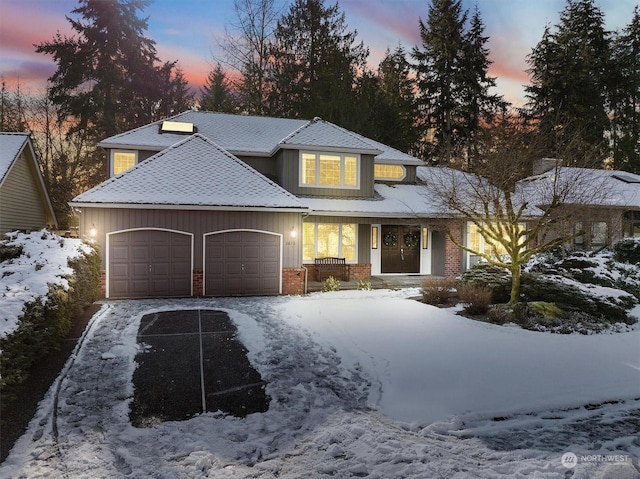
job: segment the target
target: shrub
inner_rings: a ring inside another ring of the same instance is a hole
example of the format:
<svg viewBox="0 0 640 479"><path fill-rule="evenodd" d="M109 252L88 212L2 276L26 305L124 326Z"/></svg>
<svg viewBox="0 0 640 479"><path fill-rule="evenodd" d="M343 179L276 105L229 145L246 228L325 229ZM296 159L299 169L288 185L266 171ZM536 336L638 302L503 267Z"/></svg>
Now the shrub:
<svg viewBox="0 0 640 479"><path fill-rule="evenodd" d="M329 276L324 282L322 288L322 292L339 291L341 287L341 284L339 280L332 276Z"/></svg>
<svg viewBox="0 0 640 479"><path fill-rule="evenodd" d="M513 315L512 310L509 306L502 304L497 304L490 308L488 312L488 321L494 324L501 325L511 322L513 322Z"/></svg>
<svg viewBox="0 0 640 479"><path fill-rule="evenodd" d="M17 258L22 255L22 246L8 246L4 243L0 243L0 262L2 262Z"/></svg>
<svg viewBox="0 0 640 479"><path fill-rule="evenodd" d="M491 303L492 292L489 287L472 283L459 283L457 288L459 301L466 304L464 308L467 313L474 315L486 314L489 310Z"/></svg>
<svg viewBox="0 0 640 479"><path fill-rule="evenodd" d="M474 266L470 269L464 272L457 278L459 283L470 283L488 287L492 293L491 302L496 303L503 303L508 302L510 298L511 282L511 276L509 270L486 263L481 263Z"/></svg>
<svg viewBox="0 0 640 479"><path fill-rule="evenodd" d="M371 282L367 280L362 279L358 281L357 286L357 290L372 290L372 286Z"/></svg>
<svg viewBox="0 0 640 479"><path fill-rule="evenodd" d="M640 264L640 240L632 238L628 238L620 241L615 244L613 248L614 252L614 258L615 260L623 263Z"/></svg>
<svg viewBox="0 0 640 479"><path fill-rule="evenodd" d="M99 255L95 250L90 253L86 253L80 258L68 262L75 274L68 278L69 288L65 289L59 285L51 286L45 298L38 298L32 302L25 304L17 329L10 334L0 339L0 400L0 410L12 397L15 387L22 383L36 360L59 348L61 342L70 331L73 317L98 298L100 262Z"/></svg>
<svg viewBox="0 0 640 479"><path fill-rule="evenodd" d="M455 281L451 279L437 278L424 278L421 283L421 293L425 303L433 305L446 304L450 298L451 292L455 287L456 285Z"/></svg>

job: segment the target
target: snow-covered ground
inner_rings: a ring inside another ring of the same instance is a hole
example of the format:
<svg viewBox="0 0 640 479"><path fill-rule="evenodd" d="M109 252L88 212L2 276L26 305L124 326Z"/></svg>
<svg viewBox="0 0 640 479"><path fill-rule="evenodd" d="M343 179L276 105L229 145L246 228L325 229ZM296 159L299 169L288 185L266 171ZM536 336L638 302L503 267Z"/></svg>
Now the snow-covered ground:
<svg viewBox="0 0 640 479"><path fill-rule="evenodd" d="M318 293L302 297L236 298L107 302L91 322L79 347L43 402L28 429L0 468L0 477L271 478L359 477L382 478L639 478L640 432L640 328L623 333L592 335L557 335L480 323L414 300L418 289ZM238 327L239 337L249 351L249 359L265 380L271 401L269 410L242 419L209 413L185 421L160 423L147 428L133 428L127 420L137 348L135 338L141 316L155 311L197 308L225 310Z"/></svg>

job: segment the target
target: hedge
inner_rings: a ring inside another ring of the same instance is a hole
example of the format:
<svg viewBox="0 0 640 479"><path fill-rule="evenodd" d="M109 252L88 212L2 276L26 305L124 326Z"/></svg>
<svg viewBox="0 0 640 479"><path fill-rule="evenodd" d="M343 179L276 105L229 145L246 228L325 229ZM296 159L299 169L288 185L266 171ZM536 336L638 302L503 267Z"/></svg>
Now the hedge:
<svg viewBox="0 0 640 479"><path fill-rule="evenodd" d="M60 348L61 342L71 330L73 318L99 297L100 259L97 251L93 249L91 253L85 253L80 257L69 261L69 265L74 271L73 275L67 279L69 284L68 290L58 285L50 287L46 298L39 298L25 305L17 329L7 336L0 339L0 411L13 396L15 390L27 377L30 369L37 360Z"/></svg>

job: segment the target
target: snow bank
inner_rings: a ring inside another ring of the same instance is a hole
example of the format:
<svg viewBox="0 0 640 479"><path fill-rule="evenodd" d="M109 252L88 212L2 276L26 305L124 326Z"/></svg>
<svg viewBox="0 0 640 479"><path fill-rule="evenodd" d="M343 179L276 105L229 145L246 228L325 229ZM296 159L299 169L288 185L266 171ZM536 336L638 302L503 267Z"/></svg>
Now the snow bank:
<svg viewBox="0 0 640 479"><path fill-rule="evenodd" d="M6 336L17 328L19 318L22 314L24 305L37 299L45 300L50 285L60 285L66 289L68 285L67 277L74 272L68 265L68 260L80 257L84 252L89 252L91 248L78 239L63 238L48 231L43 230L38 232L26 233L13 232L8 234L7 246L21 246L23 251L20 257L0 263L0 337Z"/></svg>

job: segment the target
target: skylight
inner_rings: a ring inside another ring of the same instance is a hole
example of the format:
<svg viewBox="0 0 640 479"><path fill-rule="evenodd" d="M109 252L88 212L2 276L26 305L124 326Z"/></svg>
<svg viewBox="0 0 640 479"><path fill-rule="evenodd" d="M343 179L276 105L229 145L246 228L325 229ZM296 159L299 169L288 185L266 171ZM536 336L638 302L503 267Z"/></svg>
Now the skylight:
<svg viewBox="0 0 640 479"><path fill-rule="evenodd" d="M633 183L637 184L640 183L640 178L628 174L620 173L616 173L612 175L612 177L618 180L622 181L626 183Z"/></svg>
<svg viewBox="0 0 640 479"><path fill-rule="evenodd" d="M195 128L193 123L188 122L168 121L163 121L160 129L161 133L186 133L191 134L195 132Z"/></svg>

